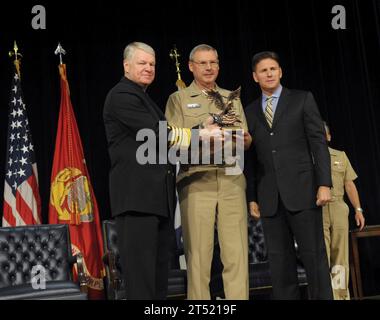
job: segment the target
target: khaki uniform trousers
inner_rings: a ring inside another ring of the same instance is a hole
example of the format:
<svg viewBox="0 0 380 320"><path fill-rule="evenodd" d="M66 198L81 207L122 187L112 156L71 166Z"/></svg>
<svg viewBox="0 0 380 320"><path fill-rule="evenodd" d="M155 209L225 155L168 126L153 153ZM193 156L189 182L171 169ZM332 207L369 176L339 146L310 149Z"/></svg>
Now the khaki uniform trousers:
<svg viewBox="0 0 380 320"><path fill-rule="evenodd" d="M332 281L334 300L350 300L349 287L348 289L349 281L349 222L348 218L349 212L349 208L342 198L339 198L334 201L327 204L323 207L323 222L325 243L326 247Z"/></svg>
<svg viewBox="0 0 380 320"><path fill-rule="evenodd" d="M214 245L214 229L216 223L221 253L221 260L224 267L222 275L226 299L248 299L249 295L248 260L248 241L247 208L245 190L246 184L244 175L226 175L223 167L208 171L195 173L188 177L181 180L178 185L178 191L180 204L182 229L184 241L184 247L187 265L188 285L187 299L210 299L209 285Z"/></svg>

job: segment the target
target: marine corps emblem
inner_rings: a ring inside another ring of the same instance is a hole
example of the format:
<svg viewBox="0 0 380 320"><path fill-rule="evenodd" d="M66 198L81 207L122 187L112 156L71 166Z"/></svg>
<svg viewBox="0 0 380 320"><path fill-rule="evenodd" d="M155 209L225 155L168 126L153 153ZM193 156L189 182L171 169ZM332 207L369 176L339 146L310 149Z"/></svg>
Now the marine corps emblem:
<svg viewBox="0 0 380 320"><path fill-rule="evenodd" d="M59 172L54 179L52 186L50 202L57 211L59 220L64 221L69 220L71 224L79 224L83 222L93 222L93 207L88 180L78 168L65 168Z"/></svg>

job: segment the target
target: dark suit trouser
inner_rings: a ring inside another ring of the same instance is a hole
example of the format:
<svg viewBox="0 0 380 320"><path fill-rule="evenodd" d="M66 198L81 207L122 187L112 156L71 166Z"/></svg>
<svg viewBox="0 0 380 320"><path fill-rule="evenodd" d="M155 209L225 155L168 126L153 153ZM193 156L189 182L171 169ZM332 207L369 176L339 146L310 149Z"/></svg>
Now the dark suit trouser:
<svg viewBox="0 0 380 320"><path fill-rule="evenodd" d="M294 237L298 245L300 256L305 268L307 276L309 299L333 299L332 291L323 233L322 214L321 208L310 209L297 212L289 212L284 206L280 198L277 212L274 216L268 217L262 217L264 234L267 247L273 286L273 299L299 299L300 295L297 272L296 255L294 243Z"/></svg>
<svg viewBox="0 0 380 320"><path fill-rule="evenodd" d="M138 300L147 299L166 299L168 283L169 259L172 239L170 219L155 215L127 212L116 217L118 241L118 245L120 254L120 259L126 290L126 298Z"/></svg>

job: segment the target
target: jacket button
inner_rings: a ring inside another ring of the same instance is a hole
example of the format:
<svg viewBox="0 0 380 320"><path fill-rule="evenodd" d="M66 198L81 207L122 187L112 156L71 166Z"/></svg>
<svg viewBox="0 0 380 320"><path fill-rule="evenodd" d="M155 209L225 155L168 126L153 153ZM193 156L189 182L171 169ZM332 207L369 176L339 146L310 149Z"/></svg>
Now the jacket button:
<svg viewBox="0 0 380 320"><path fill-rule="evenodd" d="M275 134L272 132L270 132L270 136L273 136Z"/></svg>
<svg viewBox="0 0 380 320"><path fill-rule="evenodd" d="M276 150L272 150L273 155L275 152L276 154Z"/></svg>

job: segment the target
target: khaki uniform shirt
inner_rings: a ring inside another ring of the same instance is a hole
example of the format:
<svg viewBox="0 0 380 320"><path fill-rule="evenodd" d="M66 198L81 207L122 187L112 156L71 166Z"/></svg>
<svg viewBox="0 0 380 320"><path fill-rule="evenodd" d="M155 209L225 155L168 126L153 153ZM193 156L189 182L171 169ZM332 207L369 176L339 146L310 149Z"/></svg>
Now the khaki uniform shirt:
<svg viewBox="0 0 380 320"><path fill-rule="evenodd" d="M329 147L330 156L331 160L331 165L333 188L331 189L332 201L343 199L344 193L344 185L345 181L351 181L356 180L357 176L351 165L349 160L344 151L340 151L333 149Z"/></svg>
<svg viewBox="0 0 380 320"><path fill-rule="evenodd" d="M191 128L201 124L209 115L209 113L219 113L222 111L216 107L214 102L210 101L206 96L193 81L190 86L171 94L167 102L165 115L168 122L168 124L179 127ZM182 165L178 176L178 180L181 180L184 176L188 176L196 172L214 170L224 166L222 165ZM233 100L233 109L241 122L239 127L248 132L248 128L243 108L240 99ZM226 101L231 91L216 86L216 89Z"/></svg>

